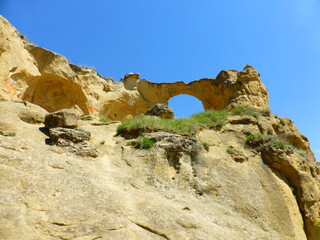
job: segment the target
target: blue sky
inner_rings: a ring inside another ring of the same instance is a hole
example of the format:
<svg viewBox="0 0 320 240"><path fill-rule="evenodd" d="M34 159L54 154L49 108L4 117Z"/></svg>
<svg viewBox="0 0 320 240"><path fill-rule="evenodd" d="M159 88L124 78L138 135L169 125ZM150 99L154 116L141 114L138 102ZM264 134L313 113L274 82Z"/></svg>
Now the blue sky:
<svg viewBox="0 0 320 240"><path fill-rule="evenodd" d="M318 159L320 159L320 115L318 105L320 101L320 81L318 73L320 69L320 3L316 0L202 0L197 1L185 0L163 0L159 1L135 0L94 0L90 1L80 0L29 0L0 0L0 14L7 18L15 27L31 41L43 47L65 56L75 64L95 67L100 74L113 77L116 81L129 72L139 72L143 78L156 82L190 81L206 77L215 77L222 69L234 69L241 70L245 64L251 64L260 72L262 81L268 88L270 99L270 106L274 114L291 118L299 128L309 139ZM178 96L170 101L170 106L174 109L176 116L188 116L193 113L202 111L201 103L193 97Z"/></svg>

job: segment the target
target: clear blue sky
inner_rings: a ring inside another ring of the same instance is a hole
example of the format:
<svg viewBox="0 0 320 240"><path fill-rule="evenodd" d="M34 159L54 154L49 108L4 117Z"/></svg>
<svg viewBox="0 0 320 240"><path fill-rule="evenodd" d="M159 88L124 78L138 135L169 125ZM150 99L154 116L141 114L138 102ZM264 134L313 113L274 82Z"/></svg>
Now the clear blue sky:
<svg viewBox="0 0 320 240"><path fill-rule="evenodd" d="M274 114L291 118L302 132L308 137L317 156L320 160L320 115L318 105L320 101L320 79L319 75L320 65L320 5L318 0L183 0L163 0L159 1L141 0L94 0L90 1L80 0L0 0L0 14L7 18L15 27L31 41L43 47L63 55L75 64L93 66L104 76L111 76L117 81L128 72L139 72L143 78L156 82L190 81L205 77L215 77L222 69L234 69L241 70L246 63L251 64L260 72L262 80L269 90L271 108ZM179 96L169 101L177 116L188 116L192 113L202 111L201 103L196 98Z"/></svg>

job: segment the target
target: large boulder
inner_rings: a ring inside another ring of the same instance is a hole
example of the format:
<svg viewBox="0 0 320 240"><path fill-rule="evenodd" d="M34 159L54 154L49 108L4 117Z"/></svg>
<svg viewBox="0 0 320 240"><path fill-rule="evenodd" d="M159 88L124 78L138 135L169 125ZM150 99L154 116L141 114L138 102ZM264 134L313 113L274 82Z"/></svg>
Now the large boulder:
<svg viewBox="0 0 320 240"><path fill-rule="evenodd" d="M53 128L49 130L50 135L50 139L52 143L67 150L67 151L83 157L97 157L98 155L96 148L88 142L90 140L91 134L90 132L80 129L72 129L57 127L59 128Z"/></svg>
<svg viewBox="0 0 320 240"><path fill-rule="evenodd" d="M60 139L64 139L72 142L77 143L85 141L90 140L91 133L87 131L80 129L70 129L58 127L59 128L54 128L50 129L50 138L53 142L57 142Z"/></svg>
<svg viewBox="0 0 320 240"><path fill-rule="evenodd" d="M72 128L76 128L78 124L79 117L78 112L72 109L64 109L59 111L47 114L45 117L45 119L44 123L46 128L48 129L60 127Z"/></svg>
<svg viewBox="0 0 320 240"><path fill-rule="evenodd" d="M152 107L152 108L145 112L145 115L154 116L155 116L166 119L172 119L174 118L174 114L171 108L163 104L157 104Z"/></svg>

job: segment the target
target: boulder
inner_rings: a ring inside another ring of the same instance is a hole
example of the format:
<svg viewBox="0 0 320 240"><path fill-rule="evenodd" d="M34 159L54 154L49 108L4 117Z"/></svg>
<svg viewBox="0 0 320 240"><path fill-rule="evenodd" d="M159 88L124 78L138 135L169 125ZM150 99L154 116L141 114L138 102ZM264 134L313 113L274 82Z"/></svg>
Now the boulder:
<svg viewBox="0 0 320 240"><path fill-rule="evenodd" d="M73 143L77 143L90 140L91 133L87 131L80 129L71 129L59 127L57 128L53 128L49 130L50 135L50 139L55 143L60 139L62 139L73 142Z"/></svg>
<svg viewBox="0 0 320 240"><path fill-rule="evenodd" d="M52 142L54 144L65 149L69 152L85 157L97 157L98 155L96 148L88 142L86 142L90 140L91 134L90 132L80 129L71 129L59 127L57 128L53 128L49 130L50 135L50 139Z"/></svg>
<svg viewBox="0 0 320 240"><path fill-rule="evenodd" d="M47 114L45 117L45 119L44 123L46 128L48 129L60 127L72 128L76 128L78 124L79 117L78 112L72 109L64 109L59 111Z"/></svg>
<svg viewBox="0 0 320 240"><path fill-rule="evenodd" d="M95 147L89 143L87 142L83 142L75 143L71 141L65 140L67 139L61 139L61 138L57 140L56 145L60 147L62 147L67 150L67 151L83 157L91 157L96 158L98 155L98 153Z"/></svg>
<svg viewBox="0 0 320 240"><path fill-rule="evenodd" d="M166 119L172 119L174 118L174 114L171 108L170 108L164 104L157 104L152 107L152 108L145 112L145 115L151 116L155 116Z"/></svg>

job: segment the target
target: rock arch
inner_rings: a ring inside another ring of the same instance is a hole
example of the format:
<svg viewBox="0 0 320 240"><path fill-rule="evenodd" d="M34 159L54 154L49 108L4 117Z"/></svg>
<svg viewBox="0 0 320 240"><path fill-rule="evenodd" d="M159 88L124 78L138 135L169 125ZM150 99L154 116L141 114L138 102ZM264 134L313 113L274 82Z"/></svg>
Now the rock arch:
<svg viewBox="0 0 320 240"><path fill-rule="evenodd" d="M223 109L237 105L250 105L250 106L262 109L268 108L268 95L267 90L260 80L258 72L251 66L246 66L243 71L229 70L221 71L216 78L205 78L187 83L181 81L172 83L154 83L143 79L139 79L139 74L128 74L121 80L127 90L132 91L136 90L143 99L150 105L154 105L158 103L168 104L168 100L175 96L182 94L190 95L200 100L202 103L205 110L216 109L216 110Z"/></svg>

